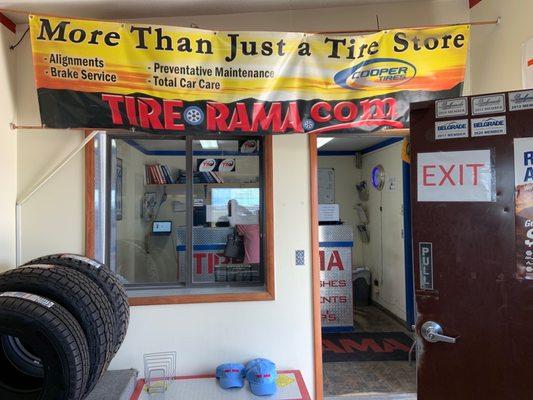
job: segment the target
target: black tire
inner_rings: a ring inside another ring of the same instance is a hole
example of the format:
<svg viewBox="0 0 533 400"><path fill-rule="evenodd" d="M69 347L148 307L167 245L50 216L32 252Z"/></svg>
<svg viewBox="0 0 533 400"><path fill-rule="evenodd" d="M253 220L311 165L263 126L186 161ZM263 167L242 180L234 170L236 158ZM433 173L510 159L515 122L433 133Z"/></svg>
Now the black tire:
<svg viewBox="0 0 533 400"><path fill-rule="evenodd" d="M27 344L22 343L19 338L8 335L0 335L0 345L9 361L20 371L25 374L33 377L44 378L44 368L42 364L42 360L29 348Z"/></svg>
<svg viewBox="0 0 533 400"><path fill-rule="evenodd" d="M33 259L24 265L39 264L51 264L68 266L84 274L91 279L104 291L112 306L115 315L116 323L116 336L114 354L118 351L123 341L128 329L130 314L128 299L125 289L116 274L111 271L100 262L84 256L75 254L66 253L49 255Z"/></svg>
<svg viewBox="0 0 533 400"><path fill-rule="evenodd" d="M7 271L0 275L0 292L9 291L19 291L32 293L49 299L63 306L78 322L86 336L89 350L90 366L86 390L87 394L91 391L107 368L113 356L114 344L113 340L115 323L111 306L102 290L93 282L82 274L65 266L49 265L34 265Z"/></svg>
<svg viewBox="0 0 533 400"><path fill-rule="evenodd" d="M24 374L14 365L0 346L0 399L13 400L80 400L84 395L89 368L89 356L86 338L80 326L73 316L62 306L42 297L31 294L19 292L0 292L0 335L7 335L17 338L26 346L41 360L44 371L43 377L35 377Z"/></svg>

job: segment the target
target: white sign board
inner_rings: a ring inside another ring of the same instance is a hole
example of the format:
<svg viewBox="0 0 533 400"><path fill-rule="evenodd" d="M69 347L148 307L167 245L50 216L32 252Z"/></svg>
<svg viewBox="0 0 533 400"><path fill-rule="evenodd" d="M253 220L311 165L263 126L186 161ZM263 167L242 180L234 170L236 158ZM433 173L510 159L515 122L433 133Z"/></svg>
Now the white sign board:
<svg viewBox="0 0 533 400"><path fill-rule="evenodd" d="M419 153L417 159L417 174L418 180L417 197L419 202L488 202L493 201L494 185L493 170L490 155L490 150L475 150L471 151L437 152L431 153Z"/></svg>
<svg viewBox="0 0 533 400"><path fill-rule="evenodd" d="M531 38L523 44L522 69L523 84L523 88L528 89L533 89L533 38Z"/></svg>
<svg viewBox="0 0 533 400"><path fill-rule="evenodd" d="M481 118L471 119L471 137L491 136L504 135L507 133L506 119L506 115L497 116Z"/></svg>
<svg viewBox="0 0 533 400"><path fill-rule="evenodd" d="M319 220L320 221L339 221L340 218L339 213L339 204L319 204L318 214Z"/></svg>
<svg viewBox="0 0 533 400"><path fill-rule="evenodd" d="M436 118L440 118L458 116L464 116L468 115L468 103L466 97L460 97L462 98L445 99L436 101L435 106Z"/></svg>
<svg viewBox="0 0 533 400"><path fill-rule="evenodd" d="M533 138L529 137L527 138L515 138L514 141L515 187L526 184L533 184Z"/></svg>
<svg viewBox="0 0 533 400"><path fill-rule="evenodd" d="M435 122L435 140L447 139L462 138L468 137L468 119L462 119L458 120L444 121L439 121Z"/></svg>
<svg viewBox="0 0 533 400"><path fill-rule="evenodd" d="M471 99L471 111L472 115L491 114L502 112L506 112L505 99L505 94L496 94L494 95L489 95L473 97Z"/></svg>
<svg viewBox="0 0 533 400"><path fill-rule="evenodd" d="M529 109L533 109L533 90L524 90L526 91L513 92L508 94L509 100L509 110L512 111L524 110Z"/></svg>
<svg viewBox="0 0 533 400"><path fill-rule="evenodd" d="M515 219L516 263L517 263L516 276L524 279L533 280L533 177L533 137L519 138L514 139L514 156L515 178Z"/></svg>

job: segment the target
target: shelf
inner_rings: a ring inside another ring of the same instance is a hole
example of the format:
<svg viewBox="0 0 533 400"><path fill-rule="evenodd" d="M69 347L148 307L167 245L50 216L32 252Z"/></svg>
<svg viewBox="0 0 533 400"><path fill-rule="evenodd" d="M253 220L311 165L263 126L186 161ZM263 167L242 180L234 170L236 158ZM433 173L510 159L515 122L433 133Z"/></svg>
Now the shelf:
<svg viewBox="0 0 533 400"><path fill-rule="evenodd" d="M216 187L239 188L259 188L259 182L248 183L246 182L225 182L223 183L194 183L195 186ZM152 188L165 187L171 189L181 189L185 190L187 184L145 184L145 188Z"/></svg>

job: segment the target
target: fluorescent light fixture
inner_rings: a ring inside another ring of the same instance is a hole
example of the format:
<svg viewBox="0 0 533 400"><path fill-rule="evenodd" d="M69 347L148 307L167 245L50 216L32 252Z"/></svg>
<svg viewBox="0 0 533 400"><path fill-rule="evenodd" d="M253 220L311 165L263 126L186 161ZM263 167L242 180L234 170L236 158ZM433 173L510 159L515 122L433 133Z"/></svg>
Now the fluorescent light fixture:
<svg viewBox="0 0 533 400"><path fill-rule="evenodd" d="M218 144L216 140L200 140L200 143L203 149L218 149Z"/></svg>
<svg viewBox="0 0 533 400"><path fill-rule="evenodd" d="M320 148L335 138L333 137L318 137L317 140L317 148Z"/></svg>

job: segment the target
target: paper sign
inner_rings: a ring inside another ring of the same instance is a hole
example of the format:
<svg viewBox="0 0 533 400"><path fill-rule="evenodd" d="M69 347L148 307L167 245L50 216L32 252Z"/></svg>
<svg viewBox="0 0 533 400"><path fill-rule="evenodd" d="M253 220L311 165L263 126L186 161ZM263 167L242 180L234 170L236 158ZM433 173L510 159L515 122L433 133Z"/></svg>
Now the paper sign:
<svg viewBox="0 0 533 400"><path fill-rule="evenodd" d="M531 38L523 44L522 69L523 84L523 88L528 89L533 89L533 38Z"/></svg>
<svg viewBox="0 0 533 400"><path fill-rule="evenodd" d="M533 279L533 138L516 138L514 142L515 191L515 226L517 269L516 274L517 278L528 279Z"/></svg>
<svg viewBox="0 0 533 400"><path fill-rule="evenodd" d="M340 217L339 216L339 204L319 204L318 214L319 220L320 221L339 221Z"/></svg>
<svg viewBox="0 0 533 400"><path fill-rule="evenodd" d="M439 152L431 153L419 153L417 158L418 196L418 202L493 202L494 184L493 172L490 155L490 150L476 150L473 151Z"/></svg>

